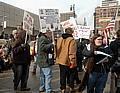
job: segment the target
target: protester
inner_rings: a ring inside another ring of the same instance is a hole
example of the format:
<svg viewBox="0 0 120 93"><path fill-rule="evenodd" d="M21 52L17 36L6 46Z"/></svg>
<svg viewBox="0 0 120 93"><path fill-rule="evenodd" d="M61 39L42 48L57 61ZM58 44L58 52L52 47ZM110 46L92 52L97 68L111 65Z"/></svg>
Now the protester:
<svg viewBox="0 0 120 93"><path fill-rule="evenodd" d="M77 44L77 55L76 53L77 60L77 68L78 72L81 72L82 70L82 65L83 55L82 54L83 46L81 42L81 39L78 39L76 40Z"/></svg>
<svg viewBox="0 0 120 93"><path fill-rule="evenodd" d="M84 39L83 38L76 40L77 42L77 56L76 54L77 58L77 69L79 72L83 71L82 66L82 61L84 57L83 56L82 52L85 47L89 44L89 40L88 39Z"/></svg>
<svg viewBox="0 0 120 93"><path fill-rule="evenodd" d="M86 71L90 74L88 76L87 89L87 93L103 93L103 91L105 87L108 75L108 73L110 69L110 63L109 59L111 59L105 55L101 54L100 55L97 51L103 52L110 55L111 53L110 48L105 46L103 46L103 37L101 35L97 34L95 34L91 40L90 46L89 44L88 46L84 48L83 53L84 56L88 58L92 58L92 61L94 62L89 63L88 61L89 65L90 66L87 66L91 68L85 68L90 71ZM87 82L87 77L86 80Z"/></svg>
<svg viewBox="0 0 120 93"><path fill-rule="evenodd" d="M76 61L76 53L77 49L76 42L73 37L72 35L73 31L73 29L71 28L67 28L66 27L65 32L66 33L62 34L62 37L58 38L56 48L56 52L57 50L56 55L56 61L59 65L60 71L60 88L62 92L63 93L67 92L66 91L66 86L68 84L69 88L70 88L70 92L72 92L74 88L74 78L76 66L77 66ZM66 85L66 80L67 78L67 83Z"/></svg>
<svg viewBox="0 0 120 93"><path fill-rule="evenodd" d="M36 63L36 51L37 53L36 48L37 48L36 45L37 47L36 42L38 41L34 40L36 41L32 41L29 43L30 47L30 53L32 61L31 59L32 63L33 61L33 65L32 74L35 75L36 75L37 64Z"/></svg>
<svg viewBox="0 0 120 93"><path fill-rule="evenodd" d="M116 85L115 83L117 90L116 88L116 92L114 93L120 93L120 86L118 85L117 84L119 84L120 80L119 82L120 76L120 30L118 30L117 33L117 37L114 42L113 40L110 45L110 47L113 53L113 63L115 63L113 66L111 71L112 71L113 74L115 72L117 75L116 80ZM113 86L113 85L112 84L112 86Z"/></svg>
<svg viewBox="0 0 120 93"><path fill-rule="evenodd" d="M0 36L0 39L4 39L4 34L5 36L4 32L5 31L3 31Z"/></svg>
<svg viewBox="0 0 120 93"><path fill-rule="evenodd" d="M14 85L14 90L17 90L18 86L21 80L21 91L29 91L30 89L31 88L27 88L27 83L29 75L29 70L31 58L30 57L30 47L27 42L25 44L25 40L26 32L22 30L18 31L16 34L16 38L13 43L12 50L12 59L14 68L13 73L14 71L14 81L13 79Z"/></svg>
<svg viewBox="0 0 120 93"><path fill-rule="evenodd" d="M53 51L53 45L51 41L51 35L52 37L51 31L46 31L44 32L40 34L39 33L37 44L37 54L36 59L37 57L36 61L40 69L40 85L39 92L52 93L54 93L54 91L53 91L51 86L52 74L52 66L54 62Z"/></svg>
<svg viewBox="0 0 120 93"><path fill-rule="evenodd" d="M36 75L37 64L36 60L37 52L37 48L38 36L40 38L43 34L44 33L40 32L39 33L36 37L36 39L34 43L33 50L34 51L33 54L34 58L32 59L34 59L33 66L32 74L35 75Z"/></svg>
<svg viewBox="0 0 120 93"><path fill-rule="evenodd" d="M4 52L2 46L0 46L0 73L2 73L5 66L3 58L4 54Z"/></svg>

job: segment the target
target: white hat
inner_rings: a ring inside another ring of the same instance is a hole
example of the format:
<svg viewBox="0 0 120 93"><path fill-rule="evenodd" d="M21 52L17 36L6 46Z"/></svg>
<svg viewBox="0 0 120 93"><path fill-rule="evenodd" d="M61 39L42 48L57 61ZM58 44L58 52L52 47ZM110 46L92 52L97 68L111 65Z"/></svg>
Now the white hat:
<svg viewBox="0 0 120 93"><path fill-rule="evenodd" d="M18 31L17 30L13 30L12 33L14 36Z"/></svg>
<svg viewBox="0 0 120 93"><path fill-rule="evenodd" d="M46 33L47 32L46 29L42 29L41 31L42 33Z"/></svg>

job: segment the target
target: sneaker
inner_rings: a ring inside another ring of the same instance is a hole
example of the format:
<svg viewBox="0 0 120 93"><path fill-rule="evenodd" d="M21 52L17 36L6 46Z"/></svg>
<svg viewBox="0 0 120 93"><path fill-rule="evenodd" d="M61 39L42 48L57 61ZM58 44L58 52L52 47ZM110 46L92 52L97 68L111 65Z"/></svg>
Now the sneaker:
<svg viewBox="0 0 120 93"><path fill-rule="evenodd" d="M77 80L79 81L76 81L76 85L77 85L81 84L81 80Z"/></svg>
<svg viewBox="0 0 120 93"><path fill-rule="evenodd" d="M21 88L21 91L30 91L32 89L28 88Z"/></svg>
<svg viewBox="0 0 120 93"><path fill-rule="evenodd" d="M0 69L0 73L3 73L2 69L1 71Z"/></svg>
<svg viewBox="0 0 120 93"><path fill-rule="evenodd" d="M45 92L45 90L39 90L39 93L41 93Z"/></svg>
<svg viewBox="0 0 120 93"><path fill-rule="evenodd" d="M60 91L62 92L60 93L66 93L65 89L64 89Z"/></svg>
<svg viewBox="0 0 120 93"><path fill-rule="evenodd" d="M55 91L50 91L50 93L55 93Z"/></svg>
<svg viewBox="0 0 120 93"><path fill-rule="evenodd" d="M35 75L36 75L36 69L33 69L32 74Z"/></svg>
<svg viewBox="0 0 120 93"><path fill-rule="evenodd" d="M14 87L14 90L17 90L17 87Z"/></svg>
<svg viewBox="0 0 120 93"><path fill-rule="evenodd" d="M45 92L45 88L39 88L39 93Z"/></svg>
<svg viewBox="0 0 120 93"><path fill-rule="evenodd" d="M70 87L69 85L66 91L68 93L75 93L75 89Z"/></svg>

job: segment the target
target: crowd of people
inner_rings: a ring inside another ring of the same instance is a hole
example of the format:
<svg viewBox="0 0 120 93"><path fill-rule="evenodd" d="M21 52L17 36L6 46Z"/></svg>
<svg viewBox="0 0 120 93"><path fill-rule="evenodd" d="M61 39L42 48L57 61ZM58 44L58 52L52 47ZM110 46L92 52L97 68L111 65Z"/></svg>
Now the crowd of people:
<svg viewBox="0 0 120 93"><path fill-rule="evenodd" d="M111 42L107 45L103 43L103 36L99 34L95 34L90 40L82 39L84 40L75 40L72 35L74 31L72 28L66 28L65 31L60 38L57 38L54 42L52 39L52 32L49 30L44 31L39 33L34 44L33 54L35 63L34 66L33 72L35 75L37 65L38 65L40 72L40 83L39 92L52 93L56 93L56 92L52 90L51 82L52 78L52 67L55 63L59 65L60 75L60 85L61 93L74 93L77 91L81 93L87 86L87 93L103 93L107 80L109 71L110 72L114 73L116 72L119 77L120 65L120 30L117 31L117 36L116 40ZM26 32L21 28L22 29L13 30L12 37L8 42L7 46L9 50L9 54L11 59L12 68L14 75L13 84L14 82L14 90L17 90L19 86L18 86L21 81L21 88L20 86L21 91L28 91L31 89L27 87L27 83L29 76L29 68L31 63L31 59L30 46L28 42L29 37L28 35L26 40ZM84 75L82 80L79 79L78 71L83 71ZM2 62L1 58L2 52L1 47L0 49L0 66L1 68L3 62ZM120 87L116 85L116 93L120 93ZM74 87L75 81L78 86L79 84L79 89L75 91L75 85Z"/></svg>

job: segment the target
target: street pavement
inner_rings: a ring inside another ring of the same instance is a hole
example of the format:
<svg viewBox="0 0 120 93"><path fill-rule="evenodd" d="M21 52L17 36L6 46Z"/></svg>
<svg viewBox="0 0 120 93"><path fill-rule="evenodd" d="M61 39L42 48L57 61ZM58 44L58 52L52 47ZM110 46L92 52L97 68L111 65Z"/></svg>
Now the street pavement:
<svg viewBox="0 0 120 93"><path fill-rule="evenodd" d="M28 87L32 88L31 89L31 91L24 91L26 92L21 91L17 90L19 91L14 91L13 86L13 74L12 70L4 71L4 73L0 73L0 93L39 93L39 67L37 67L37 71L36 75L32 75L32 69L33 65L31 63L30 70L30 71L28 83ZM55 89L56 93L60 93L59 85L60 87L59 80L59 70L58 65L54 65L53 67L53 71L52 86L54 91ZM110 76L109 76L106 87L104 93L109 93L110 87ZM83 74L84 73L79 73L80 80L82 78ZM86 93L86 89L85 91L82 93Z"/></svg>

